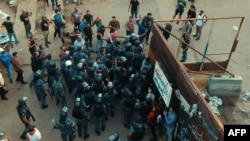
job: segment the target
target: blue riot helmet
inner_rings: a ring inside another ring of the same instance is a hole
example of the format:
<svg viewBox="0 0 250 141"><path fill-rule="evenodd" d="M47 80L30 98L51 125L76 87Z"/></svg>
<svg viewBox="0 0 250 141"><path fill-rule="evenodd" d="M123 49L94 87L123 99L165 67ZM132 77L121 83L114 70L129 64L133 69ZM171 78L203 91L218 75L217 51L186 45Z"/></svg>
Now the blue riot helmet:
<svg viewBox="0 0 250 141"><path fill-rule="evenodd" d="M129 42L128 43L127 42L125 46L126 50L127 51L131 50L132 44L133 43Z"/></svg>
<svg viewBox="0 0 250 141"><path fill-rule="evenodd" d="M143 120L142 116L138 115L137 115L135 119L135 122L139 122L139 123L143 122Z"/></svg>
<svg viewBox="0 0 250 141"><path fill-rule="evenodd" d="M76 108L80 107L81 103L80 104L80 99L81 98L77 97L74 102L74 107Z"/></svg>
<svg viewBox="0 0 250 141"><path fill-rule="evenodd" d="M82 58L82 60L81 58L79 62L83 64L86 62L84 58Z"/></svg>
<svg viewBox="0 0 250 141"><path fill-rule="evenodd" d="M42 74L42 71L41 70L37 70L33 75L34 80L35 79L37 79L41 78Z"/></svg>
<svg viewBox="0 0 250 141"><path fill-rule="evenodd" d="M121 44L121 40L117 39L116 38L115 45L120 45Z"/></svg>
<svg viewBox="0 0 250 141"><path fill-rule="evenodd" d="M77 83L81 83L83 80L82 76L78 75L77 77L76 75L76 79Z"/></svg>
<svg viewBox="0 0 250 141"><path fill-rule="evenodd" d="M77 70L80 71L83 69L83 63L78 63L76 67Z"/></svg>
<svg viewBox="0 0 250 141"><path fill-rule="evenodd" d="M135 74L131 74L129 79L129 83L133 83L135 80Z"/></svg>
<svg viewBox="0 0 250 141"><path fill-rule="evenodd" d="M68 54L64 54L63 56L63 60L69 60L70 59L70 55Z"/></svg>
<svg viewBox="0 0 250 141"><path fill-rule="evenodd" d="M107 58L111 59L111 55L112 54L108 53L104 56Z"/></svg>
<svg viewBox="0 0 250 141"><path fill-rule="evenodd" d="M112 89L113 87L113 82L108 82L107 87L108 89Z"/></svg>
<svg viewBox="0 0 250 141"><path fill-rule="evenodd" d="M125 63L127 60L127 58L123 56L120 57L120 58L123 63Z"/></svg>
<svg viewBox="0 0 250 141"><path fill-rule="evenodd" d="M135 40L135 45L138 46L139 46L141 42L139 41L141 40Z"/></svg>
<svg viewBox="0 0 250 141"><path fill-rule="evenodd" d="M27 99L27 97L23 96L19 98L18 101L19 104L25 104Z"/></svg>
<svg viewBox="0 0 250 141"><path fill-rule="evenodd" d="M128 73L131 74L134 72L134 69L131 65L128 69Z"/></svg>
<svg viewBox="0 0 250 141"><path fill-rule="evenodd" d="M126 94L127 99L128 98L132 98L133 96L133 95L132 91L128 90Z"/></svg>
<svg viewBox="0 0 250 141"><path fill-rule="evenodd" d="M51 68L56 68L56 63L53 61L51 61L49 65Z"/></svg>
<svg viewBox="0 0 250 141"><path fill-rule="evenodd" d="M71 60L67 60L65 63L65 66L68 67L72 65L72 61Z"/></svg>
<svg viewBox="0 0 250 141"><path fill-rule="evenodd" d="M102 81L102 74L100 73L98 73L95 78L95 80L98 84L99 83Z"/></svg>
<svg viewBox="0 0 250 141"><path fill-rule="evenodd" d="M65 106L61 109L59 122L63 124L64 124L67 118L67 114L68 108L69 107Z"/></svg>
<svg viewBox="0 0 250 141"><path fill-rule="evenodd" d="M102 102L102 93L100 93L97 95L96 102L97 104L101 104Z"/></svg>
<svg viewBox="0 0 250 141"><path fill-rule="evenodd" d="M82 82L82 84L81 85L85 92L90 90L90 87L88 83L86 82Z"/></svg>
<svg viewBox="0 0 250 141"><path fill-rule="evenodd" d="M115 132L113 133L109 136L109 141L120 141L120 138L118 133Z"/></svg>
<svg viewBox="0 0 250 141"><path fill-rule="evenodd" d="M93 78L95 73L95 69L92 65L91 67L89 67L88 71L88 75Z"/></svg>
<svg viewBox="0 0 250 141"><path fill-rule="evenodd" d="M68 48L68 49L70 52L74 52L75 48L73 45L69 45Z"/></svg>

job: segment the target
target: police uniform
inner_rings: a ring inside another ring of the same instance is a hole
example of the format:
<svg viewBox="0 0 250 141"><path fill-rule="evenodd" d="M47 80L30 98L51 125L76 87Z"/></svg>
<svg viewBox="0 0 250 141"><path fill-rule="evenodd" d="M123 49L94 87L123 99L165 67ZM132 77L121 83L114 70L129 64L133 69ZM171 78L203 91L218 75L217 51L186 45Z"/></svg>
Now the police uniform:
<svg viewBox="0 0 250 141"><path fill-rule="evenodd" d="M25 137L27 133L27 129L31 126L30 123L28 123L23 120L23 118L25 118L30 122L30 118L32 114L31 113L27 105L26 106L26 102L25 102L27 98L25 97L21 97L20 99L19 97L18 103L19 103L17 107L16 106L17 112L18 114L20 119L23 123L25 126L25 128L21 136L19 137L24 140L26 139ZM32 120L35 121L35 119Z"/></svg>
<svg viewBox="0 0 250 141"><path fill-rule="evenodd" d="M95 123L95 131L97 135L100 135L100 130L102 129L103 132L105 129L105 117L106 113L104 104L102 104L102 100L100 99L103 99L99 97L98 99L97 97L96 103L92 108L91 112L94 117Z"/></svg>
<svg viewBox="0 0 250 141"><path fill-rule="evenodd" d="M34 90L38 98L38 99L41 103L41 108L44 109L48 107L48 105L46 103L46 95L47 95L45 91L45 87L43 81L41 77L41 73L37 71L37 72L34 73L33 86L34 84Z"/></svg>
<svg viewBox="0 0 250 141"><path fill-rule="evenodd" d="M144 138L146 130L146 126L142 121L141 117L139 115L138 117L137 115L136 120L130 128L129 131L128 137L129 141L142 141L143 137Z"/></svg>
<svg viewBox="0 0 250 141"><path fill-rule="evenodd" d="M63 107L67 105L66 103L66 99L65 95L64 88L61 82L58 80L60 78L56 78L56 81L55 79L52 85L51 92L51 94L55 96L56 101L56 105L59 105L60 102L61 107Z"/></svg>
<svg viewBox="0 0 250 141"><path fill-rule="evenodd" d="M54 128L56 128L60 130L62 140L65 141L72 141L75 137L74 132L75 124L71 119L67 118L67 109L68 109L67 107L63 107L60 113L60 119L55 122Z"/></svg>
<svg viewBox="0 0 250 141"><path fill-rule="evenodd" d="M136 101L135 100L132 96L131 94L126 94L126 97L123 98L121 102L121 103L123 110L124 117L124 121L123 125L127 128L129 128L131 120L131 117L134 111L134 106Z"/></svg>
<svg viewBox="0 0 250 141"><path fill-rule="evenodd" d="M80 98L76 98L74 106L74 109L72 111L72 116L76 119L76 123L78 131L79 138L80 137L82 136L82 131L84 134L84 139L87 139L89 137L88 128L88 118L87 118L88 116L85 110L85 107L82 106L80 102Z"/></svg>
<svg viewBox="0 0 250 141"><path fill-rule="evenodd" d="M113 88L113 84L112 82L108 82L107 91L104 95L105 102L106 114L106 119L108 119L108 115L110 112L110 114L113 118L115 111L115 98L117 95L117 91Z"/></svg>

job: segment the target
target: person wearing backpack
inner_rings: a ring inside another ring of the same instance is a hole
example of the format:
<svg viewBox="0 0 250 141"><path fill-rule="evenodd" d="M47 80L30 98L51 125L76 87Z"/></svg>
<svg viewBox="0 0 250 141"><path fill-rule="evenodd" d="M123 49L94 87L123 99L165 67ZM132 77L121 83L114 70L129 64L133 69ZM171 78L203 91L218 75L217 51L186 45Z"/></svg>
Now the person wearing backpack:
<svg viewBox="0 0 250 141"><path fill-rule="evenodd" d="M146 126L143 122L143 120L141 116L136 116L136 119L133 125L131 126L128 134L127 137L129 141L142 141L145 135L146 130Z"/></svg>
<svg viewBox="0 0 250 141"><path fill-rule="evenodd" d="M54 38L55 40L57 33L59 38L60 36L60 29L63 22L63 19L61 18L63 18L61 14L58 9L55 9L55 14L53 15L53 19L52 19L54 22L55 31L54 34Z"/></svg>

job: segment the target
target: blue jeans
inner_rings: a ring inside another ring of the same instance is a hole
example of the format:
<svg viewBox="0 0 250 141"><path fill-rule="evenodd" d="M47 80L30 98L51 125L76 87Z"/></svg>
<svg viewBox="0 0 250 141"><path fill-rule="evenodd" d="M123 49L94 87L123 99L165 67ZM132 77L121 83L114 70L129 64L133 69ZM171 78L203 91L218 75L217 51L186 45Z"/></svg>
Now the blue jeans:
<svg viewBox="0 0 250 141"><path fill-rule="evenodd" d="M96 52L99 52L99 48L102 47L103 41L102 39L96 39Z"/></svg>
<svg viewBox="0 0 250 141"><path fill-rule="evenodd" d="M132 11L131 9L131 16L135 18L137 18L137 16L138 12L136 11Z"/></svg>
<svg viewBox="0 0 250 141"><path fill-rule="evenodd" d="M51 0L52 6L52 10L54 10L54 6L55 8L58 4L58 0Z"/></svg>
<svg viewBox="0 0 250 141"><path fill-rule="evenodd" d="M18 43L19 42L15 33L15 32L11 33L8 33L9 40L9 44L10 44L12 48L14 46L12 40L12 36L14 36L15 42L16 43Z"/></svg>
<svg viewBox="0 0 250 141"><path fill-rule="evenodd" d="M187 53L188 49L184 50L183 49L182 61L184 61L184 63L187 59Z"/></svg>
<svg viewBox="0 0 250 141"><path fill-rule="evenodd" d="M9 67L3 67L6 69L8 76L9 80L12 80L12 66L11 63Z"/></svg>
<svg viewBox="0 0 250 141"><path fill-rule="evenodd" d="M174 127L166 127L167 130L166 133L167 131L168 141L172 141L173 139L173 133Z"/></svg>

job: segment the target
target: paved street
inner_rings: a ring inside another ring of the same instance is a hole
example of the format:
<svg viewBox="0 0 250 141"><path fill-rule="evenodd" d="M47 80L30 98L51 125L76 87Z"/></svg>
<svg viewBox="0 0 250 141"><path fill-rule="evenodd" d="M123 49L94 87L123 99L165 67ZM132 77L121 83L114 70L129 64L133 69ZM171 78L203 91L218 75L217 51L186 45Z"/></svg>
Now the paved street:
<svg viewBox="0 0 250 141"><path fill-rule="evenodd" d="M244 92L250 88L250 75L249 71L250 67L250 58L248 54L249 46L248 31L250 31L250 19L249 15L250 11L249 7L250 1L236 0L213 0L205 1L197 0L197 12L201 9L203 9L208 17L213 17L246 16L242 29L238 39L239 43L236 50L231 59L228 70L243 77L243 86L242 93L243 93L235 104L235 107L227 107L223 108L227 114L223 114L223 116L231 117L226 120L222 117L226 122L234 124L244 124L249 123L250 109L249 111L250 102L241 100ZM24 127L19 118L16 111L17 99L21 96L27 96L28 98L27 103L36 118L36 122L33 123L41 132L45 141L57 141L61 140L59 130L54 129L51 120L54 118L59 118L59 108L51 98L47 97L48 108L44 110L41 109L33 90L29 89L29 85L24 85L17 83L10 84L5 76L6 85L10 92L6 96L10 99L7 101L0 100L0 106L1 110L0 115L0 132L4 131L6 135L11 136L14 141L20 141L19 137ZM21 42L9 51L11 52L18 51L19 56L24 68L25 79L29 80L31 75L30 56L27 45L27 40L25 37L23 24L20 21L19 16L22 8L25 8L33 13L31 18L32 22L32 31L34 32L37 19L40 19L36 15L40 16L46 13L48 17L52 15L53 12L50 7L43 8L43 1L27 0L18 0L17 16L15 13L14 7L10 8L6 7L5 2L0 2L0 9L8 14L12 17L17 17L15 20L15 28L17 35ZM83 5L78 6L78 8L84 15L86 10L90 10L94 16L100 16L104 25L107 25L112 16L116 16L120 22L121 26L120 34L124 36L125 32L123 25L129 16L129 12L127 11L129 0L83 0ZM229 52L234 38L235 32L232 27L239 24L239 21L233 20L224 20L215 22L212 36L210 41L208 53L222 53ZM148 12L152 12L154 19L168 20L172 18L175 8L175 0L140 0L141 5L139 14L144 17ZM122 126L122 120L123 120L121 107L118 100L116 106L116 113L114 118L110 118L107 122L106 130L98 137L94 132L94 126L93 121L90 121L89 126L89 130L90 134L89 141L104 141L108 140L108 136L115 131L119 133L123 141L127 140L126 137L128 130ZM200 41L191 40L192 44L194 47L202 52L208 39L209 33L212 27L212 22L208 22L203 31L202 36ZM49 38L53 43L47 51L53 50L53 60L58 60L59 47L62 43L58 37L54 42L53 35L54 29L51 25ZM188 61L199 61L200 58L190 50L189 51ZM175 52L176 52L179 42L170 37L169 43ZM173 33L180 37L179 28L181 24L177 25L174 21L172 34ZM64 12L68 15L72 12L75 4L68 4ZM71 31L73 26L68 21L66 30ZM69 117L71 117L71 111L73 107L73 103L69 103ZM73 100L73 95L67 95L67 101L72 102ZM151 133L148 129L145 140L149 140ZM40 43L43 44L43 39L41 35L37 34ZM166 140L165 135L158 140L161 141ZM182 15L186 18L187 7ZM13 70L13 78L16 78L16 74ZM76 137L75 141L84 140ZM219 57L213 57L213 59L222 59ZM0 24L5 19L0 19ZM96 31L96 27L93 27L93 31ZM0 32L6 32L2 28ZM41 8L37 9L37 4Z"/></svg>

